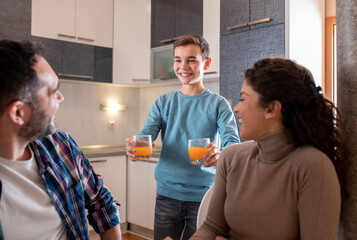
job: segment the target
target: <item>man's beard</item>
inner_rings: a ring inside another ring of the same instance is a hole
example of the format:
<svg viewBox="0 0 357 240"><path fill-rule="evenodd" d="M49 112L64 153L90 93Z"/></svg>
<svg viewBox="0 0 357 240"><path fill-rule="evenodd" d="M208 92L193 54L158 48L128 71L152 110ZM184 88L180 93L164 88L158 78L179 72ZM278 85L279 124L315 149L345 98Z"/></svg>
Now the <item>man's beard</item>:
<svg viewBox="0 0 357 240"><path fill-rule="evenodd" d="M28 141L32 141L46 136L55 132L55 127L51 125L51 117L47 116L44 111L38 108L34 108L28 121L18 132L18 136Z"/></svg>

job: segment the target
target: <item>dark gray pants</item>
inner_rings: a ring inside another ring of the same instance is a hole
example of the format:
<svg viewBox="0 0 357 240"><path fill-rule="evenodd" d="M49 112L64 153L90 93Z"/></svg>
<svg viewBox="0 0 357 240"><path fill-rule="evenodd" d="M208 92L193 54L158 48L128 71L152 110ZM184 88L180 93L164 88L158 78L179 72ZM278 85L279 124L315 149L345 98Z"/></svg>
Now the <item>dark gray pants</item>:
<svg viewBox="0 0 357 240"><path fill-rule="evenodd" d="M195 233L196 229L197 219L197 215L200 204L200 202L193 202L181 201L174 199L170 198L157 194L156 199L155 212L154 235L154 240L159 240L163 239L168 236L175 240L186 239L190 237Z"/></svg>

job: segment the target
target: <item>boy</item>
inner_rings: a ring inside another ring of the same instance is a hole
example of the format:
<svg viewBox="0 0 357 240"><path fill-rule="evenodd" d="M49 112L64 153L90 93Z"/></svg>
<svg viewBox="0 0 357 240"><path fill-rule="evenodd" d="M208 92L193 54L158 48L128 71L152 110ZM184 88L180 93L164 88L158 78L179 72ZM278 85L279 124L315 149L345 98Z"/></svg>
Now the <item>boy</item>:
<svg viewBox="0 0 357 240"><path fill-rule="evenodd" d="M196 35L184 35L174 42L174 71L182 85L180 91L170 92L159 97L152 106L147 119L142 129L138 134L152 135L154 141L161 129L162 149L159 161L155 170L155 177L157 181L157 193L155 210L154 239L162 239L168 236L174 239L180 239L185 231L188 238L196 231L197 212L201 201L205 193L214 182L216 166L219 155L219 146L215 146L220 136L223 147L240 142L234 116L229 104L223 97L216 94L205 88L203 84L203 71L209 68L211 61L209 54L209 46L205 39ZM212 142L207 146L211 150L204 156L207 160L205 164L196 166L191 165L188 153L188 140L196 138L209 138ZM131 138L127 138L127 154L132 160L134 151Z"/></svg>

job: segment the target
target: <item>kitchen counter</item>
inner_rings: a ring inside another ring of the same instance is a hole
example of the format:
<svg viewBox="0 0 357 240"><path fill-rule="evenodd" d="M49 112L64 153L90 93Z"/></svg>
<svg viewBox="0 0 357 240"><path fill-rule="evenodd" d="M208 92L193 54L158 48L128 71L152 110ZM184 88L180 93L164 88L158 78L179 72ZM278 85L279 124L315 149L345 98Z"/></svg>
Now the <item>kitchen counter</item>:
<svg viewBox="0 0 357 240"><path fill-rule="evenodd" d="M80 148L83 152L86 157L89 158L101 157L110 156L115 156L126 155L125 146L126 145L91 145L87 146L81 146ZM152 157L159 158L161 151L161 146L154 146L153 149Z"/></svg>

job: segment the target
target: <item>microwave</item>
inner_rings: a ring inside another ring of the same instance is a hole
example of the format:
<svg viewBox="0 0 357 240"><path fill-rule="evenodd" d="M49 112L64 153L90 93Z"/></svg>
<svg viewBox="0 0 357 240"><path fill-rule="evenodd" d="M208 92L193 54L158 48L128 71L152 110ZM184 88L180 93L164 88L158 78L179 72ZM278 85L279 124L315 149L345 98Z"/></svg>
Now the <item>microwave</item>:
<svg viewBox="0 0 357 240"><path fill-rule="evenodd" d="M173 50L173 45L171 44L154 48L151 49L151 79L149 79L153 82L168 80L172 80L177 79L173 68L174 61Z"/></svg>

